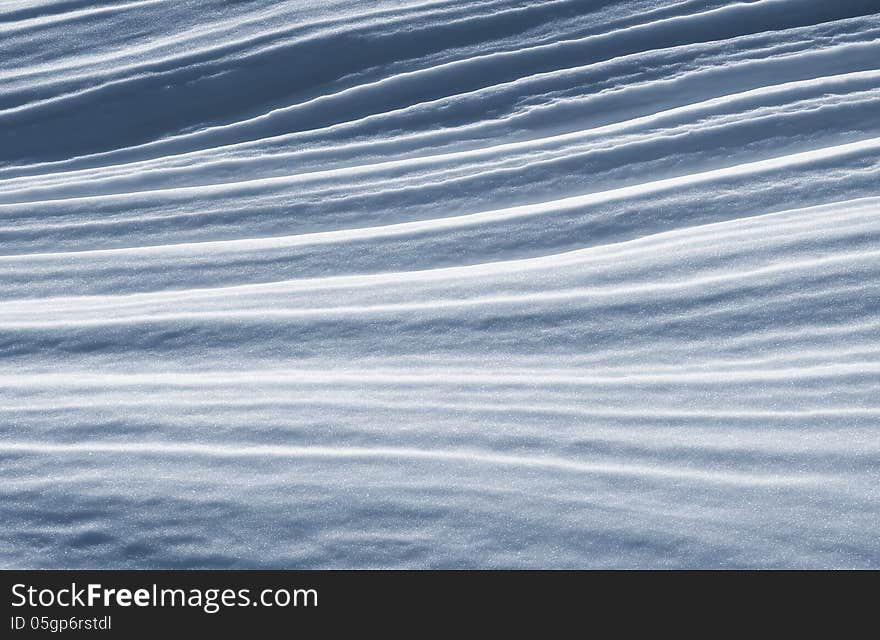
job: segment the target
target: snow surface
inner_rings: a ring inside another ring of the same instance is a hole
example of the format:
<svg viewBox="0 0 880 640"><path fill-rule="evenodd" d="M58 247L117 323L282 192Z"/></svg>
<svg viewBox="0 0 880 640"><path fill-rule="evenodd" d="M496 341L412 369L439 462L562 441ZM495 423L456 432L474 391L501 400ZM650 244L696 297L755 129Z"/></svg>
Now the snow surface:
<svg viewBox="0 0 880 640"><path fill-rule="evenodd" d="M880 4L875 0L713 0L159 1L12 0L0 3L0 564L5 567L880 567Z"/></svg>

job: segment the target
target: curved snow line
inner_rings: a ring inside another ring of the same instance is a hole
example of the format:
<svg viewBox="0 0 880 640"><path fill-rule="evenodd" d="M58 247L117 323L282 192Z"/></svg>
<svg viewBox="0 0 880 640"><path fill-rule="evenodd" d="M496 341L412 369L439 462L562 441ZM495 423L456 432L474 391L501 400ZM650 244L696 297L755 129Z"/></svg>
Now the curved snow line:
<svg viewBox="0 0 880 640"><path fill-rule="evenodd" d="M328 169L319 169L270 178L272 184L296 184L303 181L361 176L393 169L411 169L451 164L472 159L494 159L512 152L535 152L543 149L552 151L554 145L569 144L600 137L605 134L634 130L646 125L656 125L673 118L710 112L715 107L730 108L739 103L748 104L756 98L778 97L791 99L792 95L807 90L820 94L827 101L829 89L846 90L847 85L880 79L880 71L859 71L771 85L674 107L636 118L561 134L505 143L461 151ZM40 174L36 180L38 187L15 187L18 182L28 183L36 181L30 176L8 179L0 183L0 188L9 185L10 189L0 189L0 205L32 203L27 197L34 192L62 189L66 186L83 184L83 178L96 188L110 186L116 181L125 179L126 175L109 178L88 179L89 174L100 175L115 167L111 165L95 169L84 169L54 174ZM72 200L115 195L153 195L167 190L177 194L179 189L196 189L202 187L221 187L234 188L247 185L251 180L148 190L113 191L99 195L82 195L64 198ZM134 162L120 166L129 167L141 181L153 174L161 175L169 170L160 167L148 171L137 167L141 162L156 163L156 160ZM209 161L199 165L200 172L227 166L234 161L222 159ZM585 151L590 147L568 146L564 158ZM272 160L294 157L295 153L273 155ZM746 114L734 112L729 118L742 118ZM188 172L192 171L191 165L178 170ZM57 198L36 202L58 202ZM850 106L854 98L850 95L848 99Z"/></svg>
<svg viewBox="0 0 880 640"><path fill-rule="evenodd" d="M131 323L209 320L231 321L246 319L258 320L359 315L449 310L475 307L563 302L590 301L600 298L613 298L669 292L684 295L690 289L703 289L727 283L743 285L744 281L816 267L840 266L863 262L880 266L880 250L848 254L844 253L823 258L774 264L766 267L733 273L720 273L669 282L653 282L626 286L569 288L555 291L534 291L516 295L498 295L464 298L434 298L429 301L415 301L355 306L315 307L302 307L294 309L260 308L180 311L123 315L117 306L112 316L107 316L113 305L95 308L94 312L102 314L100 318L69 318L24 322L6 319L12 314L0 309L0 329L9 329L87 326L92 327ZM40 312L54 316L76 313L78 305L69 303L59 310L54 302L29 309L27 313ZM154 301L163 304L188 297L184 294L173 292ZM259 301L251 300L249 305L253 306ZM848 287L828 290L841 291Z"/></svg>
<svg viewBox="0 0 880 640"><path fill-rule="evenodd" d="M523 205L502 209L458 216L360 229L320 232L302 235L178 244L117 249L105 249L74 252L0 256L0 261L13 261L64 256L86 258L124 254L192 253L231 248L248 250L297 246L374 238L382 236L400 236L477 225L484 222L499 222L523 217L547 215L552 213L631 197L657 193L681 187L691 186L724 178L745 176L771 170L795 167L829 159L866 152L880 152L880 137L851 143L812 150L769 159L612 189L607 191L549 201L534 205ZM195 187L175 190L210 195L214 187ZM271 184L275 179L251 180L250 186ZM95 200L103 197L98 196L87 200ZM111 199L121 196L104 196Z"/></svg>
<svg viewBox="0 0 880 640"><path fill-rule="evenodd" d="M0 386L5 388L54 386L62 383L73 386L105 385L111 387L133 385L158 384L174 386L203 385L222 385L243 382L281 382L292 379L298 384L352 383L359 384L368 381L384 384L395 383L420 385L435 384L453 385L466 384L522 384L526 386L615 384L693 382L709 386L722 385L737 381L769 381L807 378L816 379L856 376L868 376L880 373L880 362L866 361L857 363L812 365L805 367L785 367L739 371L717 370L707 377L706 372L692 373L622 373L615 375L598 375L586 373L555 374L538 371L524 371L520 373L475 373L471 370L453 370L446 372L430 370L405 373L371 370L361 372L305 369L267 372L258 370L226 372L192 373L188 372L160 373L135 373L96 375L85 371L74 374L55 374L50 372L38 374L0 375Z"/></svg>
<svg viewBox="0 0 880 640"><path fill-rule="evenodd" d="M625 464L583 463L564 458L545 456L537 457L505 455L475 451L426 450L407 448L325 447L316 446L302 447L274 445L209 445L178 443L125 443L121 444L97 442L84 444L62 444L1 442L0 454L114 454L160 456L173 455L239 458L246 457L305 459L406 460L423 460L484 465L538 468L592 475L647 477L673 480L684 479L705 482L749 486L836 485L836 477L817 474L771 474L765 475L731 471L716 472L685 468Z"/></svg>

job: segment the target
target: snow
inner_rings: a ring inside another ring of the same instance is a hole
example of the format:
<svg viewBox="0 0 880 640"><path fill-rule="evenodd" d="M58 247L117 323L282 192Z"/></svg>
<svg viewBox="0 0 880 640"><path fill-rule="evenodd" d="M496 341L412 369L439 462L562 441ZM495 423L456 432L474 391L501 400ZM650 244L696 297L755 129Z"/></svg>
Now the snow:
<svg viewBox="0 0 880 640"><path fill-rule="evenodd" d="M0 3L0 566L37 568L880 567L880 11L875 0L673 0L631 1L527 0L343 2L201 0L104 2L41 1Z"/></svg>

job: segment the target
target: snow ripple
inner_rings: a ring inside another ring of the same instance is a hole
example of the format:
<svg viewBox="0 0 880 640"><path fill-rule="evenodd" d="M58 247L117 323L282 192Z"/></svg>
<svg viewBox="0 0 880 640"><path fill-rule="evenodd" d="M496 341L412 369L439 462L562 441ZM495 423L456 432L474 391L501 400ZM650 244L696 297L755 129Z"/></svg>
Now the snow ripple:
<svg viewBox="0 0 880 640"><path fill-rule="evenodd" d="M880 502L880 13L875 0L692 0L286 1L81 2L42 0L0 5L0 565L15 567L880 567Z"/></svg>

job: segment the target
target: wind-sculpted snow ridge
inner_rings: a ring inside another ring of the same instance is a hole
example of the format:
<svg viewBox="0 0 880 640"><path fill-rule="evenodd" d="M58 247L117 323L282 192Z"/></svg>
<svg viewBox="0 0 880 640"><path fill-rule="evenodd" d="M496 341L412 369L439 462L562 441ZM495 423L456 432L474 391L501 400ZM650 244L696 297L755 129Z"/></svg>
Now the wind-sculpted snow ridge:
<svg viewBox="0 0 880 640"><path fill-rule="evenodd" d="M874 0L716 0L158 1L16 0L0 4L0 561L4 567L880 567L880 5Z"/></svg>

